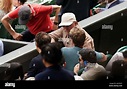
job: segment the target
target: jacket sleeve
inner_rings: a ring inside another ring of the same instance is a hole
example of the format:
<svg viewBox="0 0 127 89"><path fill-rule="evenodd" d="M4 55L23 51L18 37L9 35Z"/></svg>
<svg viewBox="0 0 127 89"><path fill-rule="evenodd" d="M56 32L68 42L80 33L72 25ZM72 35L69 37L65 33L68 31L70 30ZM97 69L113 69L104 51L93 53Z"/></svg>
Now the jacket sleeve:
<svg viewBox="0 0 127 89"><path fill-rule="evenodd" d="M62 30L64 29L60 28L56 30L50 33L49 32L50 37L54 39L56 41L60 38L62 37Z"/></svg>

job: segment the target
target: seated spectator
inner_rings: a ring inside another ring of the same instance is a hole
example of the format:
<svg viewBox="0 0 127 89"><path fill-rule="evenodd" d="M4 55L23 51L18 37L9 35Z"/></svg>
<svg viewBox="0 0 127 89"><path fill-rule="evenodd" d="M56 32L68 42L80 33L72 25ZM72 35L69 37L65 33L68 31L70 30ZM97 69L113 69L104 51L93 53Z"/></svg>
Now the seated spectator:
<svg viewBox="0 0 127 89"><path fill-rule="evenodd" d="M51 42L51 38L47 33L43 32L40 32L36 34L35 38L35 42L36 48L39 54L31 60L30 65L29 63L29 67L26 78L31 77L35 77L35 75L45 70L45 67L43 63L42 62L41 49L42 46L46 45Z"/></svg>
<svg viewBox="0 0 127 89"><path fill-rule="evenodd" d="M127 50L120 52L116 52L112 57L107 64L105 68L106 68L107 71L111 71L113 62L117 60L127 60Z"/></svg>
<svg viewBox="0 0 127 89"><path fill-rule="evenodd" d="M0 42L0 55L1 57L4 53L4 45L1 39Z"/></svg>
<svg viewBox="0 0 127 89"><path fill-rule="evenodd" d="M94 50L94 45L93 38L83 29L79 26L75 16L73 13L64 13L62 16L61 23L59 24L60 28L48 34L54 39L51 40L59 41L57 40L62 39L63 42L66 47L73 47L74 45L69 39L69 35L68 35L71 29L76 26L80 27L85 33L86 37L85 41L84 42L83 47L90 48Z"/></svg>
<svg viewBox="0 0 127 89"><path fill-rule="evenodd" d="M106 4L107 4L106 0L98 0L98 4L91 9L91 15L94 15L104 10L105 10Z"/></svg>
<svg viewBox="0 0 127 89"><path fill-rule="evenodd" d="M114 80L119 79L125 79L125 77L126 73L125 75L127 68L126 70L127 67L125 66L127 63L127 61L121 60L117 60L113 62L112 65L111 70L108 75L108 79L116 79Z"/></svg>
<svg viewBox="0 0 127 89"><path fill-rule="evenodd" d="M72 28L69 33L70 40L74 45L74 47L64 47L60 50L62 50L63 57L65 58L66 64L65 68L69 70L73 71L74 67L78 62L79 57L77 53L79 51L83 48L84 42L86 38L86 36L84 30L79 27L76 26ZM103 53L101 52L96 52L97 56L97 61L101 62L107 60L107 56Z"/></svg>
<svg viewBox="0 0 127 89"><path fill-rule="evenodd" d="M69 71L65 69L60 65L58 64L61 62L62 58L62 54L61 50L57 48L55 43L50 43L42 47L43 52L42 50L41 54L43 58L43 60L42 60L44 64L46 67L46 69L42 72L38 74L35 76L35 80L75 80L74 77L74 73Z"/></svg>
<svg viewBox="0 0 127 89"><path fill-rule="evenodd" d="M4 80L23 80L24 78L24 73L22 64L17 62L10 62L12 63L8 63L8 67L6 71L5 72L3 81Z"/></svg>
<svg viewBox="0 0 127 89"><path fill-rule="evenodd" d="M74 47L63 47L61 50L66 63L65 69L67 69L73 71L74 67L78 62L78 57L77 52L83 48L83 45L86 37L85 33L81 28L77 27L73 27L70 31L69 33L70 41L72 41L74 45Z"/></svg>
<svg viewBox="0 0 127 89"><path fill-rule="evenodd" d="M110 8L119 4L123 2L124 1L116 0L105 0L106 4L105 8L96 8L95 11L97 13L104 11Z"/></svg>
<svg viewBox="0 0 127 89"><path fill-rule="evenodd" d="M81 64L85 66L83 71L81 75L80 76L85 80L93 80L102 79L106 79L107 73L104 67L103 66L98 64L97 61L96 52L91 49L87 48L88 49L81 49L79 52L79 60ZM77 65L74 67L74 71L77 75L79 70L79 65Z"/></svg>

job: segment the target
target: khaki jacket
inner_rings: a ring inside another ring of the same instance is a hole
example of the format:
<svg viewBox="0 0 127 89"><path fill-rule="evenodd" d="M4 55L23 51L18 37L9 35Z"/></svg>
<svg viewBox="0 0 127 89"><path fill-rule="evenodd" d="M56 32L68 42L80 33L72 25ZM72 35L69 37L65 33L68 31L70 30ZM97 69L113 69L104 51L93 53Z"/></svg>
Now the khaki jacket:
<svg viewBox="0 0 127 89"><path fill-rule="evenodd" d="M73 42L69 39L68 35L69 33L62 27L60 28L59 29L54 31L48 34L54 39L57 40L62 40L65 46L68 47L73 47L74 46ZM93 48L91 49L95 50L94 46L94 42L93 39L83 28L82 31L83 29L86 35L86 37L83 47L88 48ZM77 26L79 26L78 24Z"/></svg>

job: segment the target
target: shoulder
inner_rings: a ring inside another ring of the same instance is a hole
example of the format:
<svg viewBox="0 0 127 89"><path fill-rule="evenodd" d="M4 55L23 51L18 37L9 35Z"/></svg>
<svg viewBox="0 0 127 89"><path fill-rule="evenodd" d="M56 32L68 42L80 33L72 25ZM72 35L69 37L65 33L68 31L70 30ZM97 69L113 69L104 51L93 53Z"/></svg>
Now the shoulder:
<svg viewBox="0 0 127 89"><path fill-rule="evenodd" d="M40 80L47 79L48 75L51 75L49 74L50 72L50 71L46 69L47 70L43 70L45 71L39 73L35 76L35 80Z"/></svg>
<svg viewBox="0 0 127 89"><path fill-rule="evenodd" d="M40 62L42 58L42 56L40 54L36 56L30 61L33 63Z"/></svg>
<svg viewBox="0 0 127 89"><path fill-rule="evenodd" d="M117 52L112 56L115 57L123 57L123 56L122 52Z"/></svg>
<svg viewBox="0 0 127 89"><path fill-rule="evenodd" d="M74 75L74 72L66 69L65 68L61 68L61 70L69 74Z"/></svg>
<svg viewBox="0 0 127 89"><path fill-rule="evenodd" d="M60 28L48 34L56 33L60 33L63 32L63 27L60 27Z"/></svg>
<svg viewBox="0 0 127 89"><path fill-rule="evenodd" d="M43 72L39 73L35 76L35 80L39 80L42 76L43 78L43 73L41 73Z"/></svg>
<svg viewBox="0 0 127 89"><path fill-rule="evenodd" d="M61 50L64 51L69 49L69 47L62 47Z"/></svg>
<svg viewBox="0 0 127 89"><path fill-rule="evenodd" d="M63 52L67 52L67 53L71 51L73 51L73 47L62 47L61 50Z"/></svg>

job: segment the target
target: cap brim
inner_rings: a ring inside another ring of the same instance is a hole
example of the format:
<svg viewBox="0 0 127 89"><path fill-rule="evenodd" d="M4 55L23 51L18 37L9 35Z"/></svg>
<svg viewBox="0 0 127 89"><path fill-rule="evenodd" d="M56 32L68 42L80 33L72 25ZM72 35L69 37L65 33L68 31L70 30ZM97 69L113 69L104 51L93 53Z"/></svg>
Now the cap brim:
<svg viewBox="0 0 127 89"><path fill-rule="evenodd" d="M19 24L24 25L26 25L28 23L29 19L23 20L22 20L19 18L18 20Z"/></svg>
<svg viewBox="0 0 127 89"><path fill-rule="evenodd" d="M58 25L61 26L68 26L72 24L74 22L62 22Z"/></svg>

